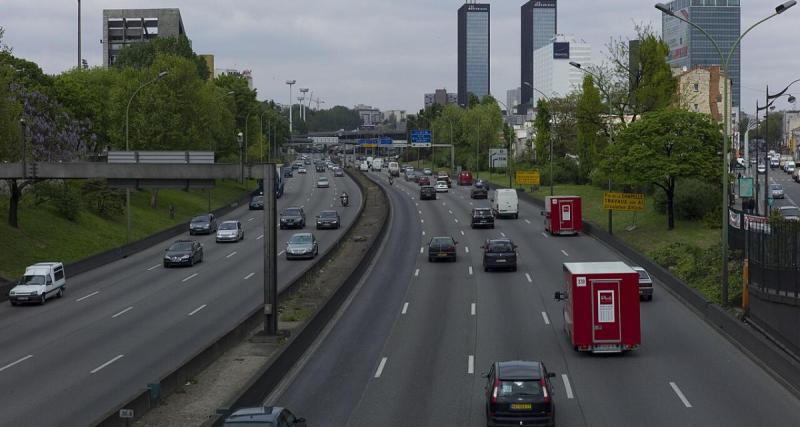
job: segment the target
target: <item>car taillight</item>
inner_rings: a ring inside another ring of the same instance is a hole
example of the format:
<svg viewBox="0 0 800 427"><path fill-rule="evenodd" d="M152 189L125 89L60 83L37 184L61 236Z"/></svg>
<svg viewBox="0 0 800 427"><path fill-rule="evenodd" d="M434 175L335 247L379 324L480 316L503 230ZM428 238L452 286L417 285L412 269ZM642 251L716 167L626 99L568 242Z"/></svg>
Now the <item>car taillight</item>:
<svg viewBox="0 0 800 427"><path fill-rule="evenodd" d="M548 392L546 383L544 378L543 378L539 380L542 388L544 400L544 403L550 403L551 398Z"/></svg>
<svg viewBox="0 0 800 427"><path fill-rule="evenodd" d="M494 384L493 389L491 400L490 402L493 407L497 402L497 398L498 390L500 386L500 380L496 379Z"/></svg>

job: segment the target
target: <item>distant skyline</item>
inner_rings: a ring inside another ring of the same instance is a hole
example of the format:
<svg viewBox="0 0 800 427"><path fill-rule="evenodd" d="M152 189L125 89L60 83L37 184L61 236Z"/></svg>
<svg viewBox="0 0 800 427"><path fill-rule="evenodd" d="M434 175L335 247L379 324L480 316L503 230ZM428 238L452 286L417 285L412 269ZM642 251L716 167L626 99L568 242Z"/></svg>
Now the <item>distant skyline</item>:
<svg viewBox="0 0 800 427"><path fill-rule="evenodd" d="M83 56L92 67L102 65L102 10L118 8L179 8L196 53L213 53L218 68L251 69L259 97L286 104L288 97L287 79L297 79L297 87L308 87L325 102L325 106L367 104L383 109L401 109L414 113L422 108L424 95L440 88L457 91L457 10L465 2L458 0L435 1L341 0L336 2L313 0L287 2L187 0L82 0ZM6 31L4 42L13 48L16 55L38 63L47 73L56 74L75 66L77 61L77 2L58 0L4 0L0 24ZM778 89L800 77L800 62L794 40L800 39L800 5L770 20L746 36L742 45L742 109L751 114L757 98L763 98L766 85ZM598 62L605 57L605 45L613 38L634 36L634 23L650 24L657 34L661 34L661 14L652 6L656 3L637 0L608 0L601 4L591 0L559 1L558 10L558 31L589 42L593 48L593 61ZM518 87L520 79L520 8L525 1L486 1L491 4L491 89L496 99L505 100L506 90ZM742 29L770 14L779 2L742 0ZM793 108L784 101L778 101L778 109Z"/></svg>

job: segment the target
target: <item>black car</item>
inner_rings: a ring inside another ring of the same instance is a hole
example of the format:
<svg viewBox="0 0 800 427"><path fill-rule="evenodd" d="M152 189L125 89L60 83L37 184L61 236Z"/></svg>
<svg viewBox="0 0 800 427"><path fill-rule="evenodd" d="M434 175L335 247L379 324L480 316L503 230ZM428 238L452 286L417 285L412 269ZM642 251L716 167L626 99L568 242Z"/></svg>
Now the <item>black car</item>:
<svg viewBox="0 0 800 427"><path fill-rule="evenodd" d="M277 407L252 407L250 408L244 408L237 410L227 417L224 422L223 427L230 427L247 426L258 427L262 426L277 427L306 427L306 420L295 416L292 412L285 408Z"/></svg>
<svg viewBox="0 0 800 427"><path fill-rule="evenodd" d="M299 228L301 229L305 227L305 215L304 211L302 207L288 207L281 212L280 217L279 223L280 229L293 228Z"/></svg>
<svg viewBox="0 0 800 427"><path fill-rule="evenodd" d="M316 229L339 229L341 224L340 218L338 212L334 210L326 210L320 212L316 219Z"/></svg>
<svg viewBox="0 0 800 427"><path fill-rule="evenodd" d="M199 215L195 217L190 221L189 228L190 235L199 234L209 234L213 233L217 231L217 222L215 216L210 213L209 214Z"/></svg>
<svg viewBox="0 0 800 427"><path fill-rule="evenodd" d="M501 268L506 269L517 270L517 246L509 239L489 239L480 247L484 250L483 257L483 263L484 271Z"/></svg>
<svg viewBox="0 0 800 427"><path fill-rule="evenodd" d="M507 361L493 363L488 374L483 375L488 380L485 388L486 404L486 422L488 426L517 426L521 425L532 426L554 426L555 417L554 412L554 404L552 400L552 388L550 380L556 375L547 371L545 366L542 362L532 361Z"/></svg>
<svg viewBox="0 0 800 427"><path fill-rule="evenodd" d="M196 263L202 262L203 258L203 247L199 242L192 240L177 240L165 250L163 261L164 268L181 265L193 266Z"/></svg>
<svg viewBox="0 0 800 427"><path fill-rule="evenodd" d="M320 173L324 173L325 171L325 165L323 164L317 164L315 168L316 172Z"/></svg>
<svg viewBox="0 0 800 427"><path fill-rule="evenodd" d="M472 211L471 224L471 228L477 228L482 227L493 228L495 227L494 218L491 208L474 208Z"/></svg>
<svg viewBox="0 0 800 427"><path fill-rule="evenodd" d="M428 185L426 186L421 186L420 189L420 194L419 196L420 200L429 200L427 199L436 200L437 198L436 189L432 186Z"/></svg>
<svg viewBox="0 0 800 427"><path fill-rule="evenodd" d="M457 260L456 246L457 242L451 237L433 237L430 241L428 247L428 259L430 263L437 260L450 260L454 262Z"/></svg>
<svg viewBox="0 0 800 427"><path fill-rule="evenodd" d="M470 197L473 199L488 199L488 187L484 183L480 182L476 182L474 186L470 189Z"/></svg>
<svg viewBox="0 0 800 427"><path fill-rule="evenodd" d="M252 196L250 203L249 204L249 210L263 210L264 208L264 199L263 195Z"/></svg>

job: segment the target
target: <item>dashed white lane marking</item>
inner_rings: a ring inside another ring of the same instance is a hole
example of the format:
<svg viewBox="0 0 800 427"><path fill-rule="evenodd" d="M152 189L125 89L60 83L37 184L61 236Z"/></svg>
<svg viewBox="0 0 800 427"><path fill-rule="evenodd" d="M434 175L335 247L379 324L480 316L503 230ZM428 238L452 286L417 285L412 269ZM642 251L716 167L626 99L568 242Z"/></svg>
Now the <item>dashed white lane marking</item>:
<svg viewBox="0 0 800 427"><path fill-rule="evenodd" d="M423 229L422 234L424 237L426 234L426 233Z"/></svg>
<svg viewBox="0 0 800 427"><path fill-rule="evenodd" d="M420 219L420 223L424 223L424 219Z"/></svg>
<svg viewBox="0 0 800 427"><path fill-rule="evenodd" d="M99 294L99 291L95 291L95 292L89 294L83 297L79 298L75 300L76 302L80 302L91 297L96 295Z"/></svg>
<svg viewBox="0 0 800 427"><path fill-rule="evenodd" d="M465 234L463 230L460 231L460 232L463 237Z"/></svg>
<svg viewBox="0 0 800 427"><path fill-rule="evenodd" d="M545 232L543 232L541 233L543 237L548 238L549 238L548 234Z"/></svg>
<svg viewBox="0 0 800 427"><path fill-rule="evenodd" d="M415 273L414 274L415 277L418 277L419 275L420 269L416 269Z"/></svg>
<svg viewBox="0 0 800 427"><path fill-rule="evenodd" d="M525 276L528 282L531 283L532 283L532 278L529 273L525 273Z"/></svg>
<svg viewBox="0 0 800 427"><path fill-rule="evenodd" d="M151 271L159 267L162 264L157 264L153 266L152 266L147 269L147 271Z"/></svg>
<svg viewBox="0 0 800 427"><path fill-rule="evenodd" d="M90 374L94 374L99 371L103 369L116 361L124 357L124 355L120 354L107 362L90 371Z"/></svg>
<svg viewBox="0 0 800 427"><path fill-rule="evenodd" d="M470 205L473 205L473 202L469 202Z"/></svg>
<svg viewBox="0 0 800 427"><path fill-rule="evenodd" d="M278 255L279 256L283 255L285 252L285 250L283 250L279 252Z"/></svg>
<svg viewBox="0 0 800 427"><path fill-rule="evenodd" d="M467 373L469 374L473 374L474 372L474 355L469 355L468 358L468 364Z"/></svg>
<svg viewBox="0 0 800 427"><path fill-rule="evenodd" d="M457 224L459 222L457 218L454 219L454 220Z"/></svg>
<svg viewBox="0 0 800 427"><path fill-rule="evenodd" d="M33 357L33 355L28 355L26 356L21 358L0 368L0 372L1 372L16 365L25 361Z"/></svg>
<svg viewBox="0 0 800 427"><path fill-rule="evenodd" d="M473 270L472 266L470 266L468 267L469 275L473 275Z"/></svg>
<svg viewBox="0 0 800 427"><path fill-rule="evenodd" d="M419 206L419 203L415 202L415 206Z"/></svg>
<svg viewBox="0 0 800 427"><path fill-rule="evenodd" d="M443 204L441 205L446 206L446 203L444 202L441 203Z"/></svg>
<svg viewBox="0 0 800 427"><path fill-rule="evenodd" d="M469 253L469 247L467 246L465 246L465 252L468 253Z"/></svg>
<svg viewBox="0 0 800 427"><path fill-rule="evenodd" d="M244 280L247 280L254 276L254 274L256 273L253 272L249 273L246 277L245 275Z"/></svg>
<svg viewBox="0 0 800 427"><path fill-rule="evenodd" d="M262 234L258 236L256 240L260 240L265 236Z"/></svg>
<svg viewBox="0 0 800 427"><path fill-rule="evenodd" d="M197 308L188 314L188 316L192 316L198 312L208 306L205 304Z"/></svg>
<svg viewBox="0 0 800 427"><path fill-rule="evenodd" d="M453 212L452 210L451 210L448 211L452 216Z"/></svg>
<svg viewBox="0 0 800 427"><path fill-rule="evenodd" d="M420 210L418 212L421 216L423 212Z"/></svg>
<svg viewBox="0 0 800 427"><path fill-rule="evenodd" d="M472 303L471 306L471 315L474 316L476 315L476 303Z"/></svg>
<svg viewBox="0 0 800 427"><path fill-rule="evenodd" d="M113 315L112 318L115 318L120 316L124 314L133 309L133 306L129 306L123 310Z"/></svg>
<svg viewBox="0 0 800 427"><path fill-rule="evenodd" d="M237 253L237 251L234 251L232 252L225 257L228 258L229 258L236 255Z"/></svg>
<svg viewBox="0 0 800 427"><path fill-rule="evenodd" d="M550 325L550 321L548 316L546 312L541 312L543 319L546 325Z"/></svg>
<svg viewBox="0 0 800 427"><path fill-rule="evenodd" d="M692 406L691 404L682 392L675 382L671 382L669 383L674 392L675 392L686 408L691 408Z"/></svg>
<svg viewBox="0 0 800 427"><path fill-rule="evenodd" d="M248 222L252 221L256 218L254 217L252 217L248 219Z"/></svg>
<svg viewBox="0 0 800 427"><path fill-rule="evenodd" d="M527 219L523 220L528 224L531 224L531 222Z"/></svg>
<svg viewBox="0 0 800 427"><path fill-rule="evenodd" d="M374 378L380 378L386 363L388 359L386 358L388 357L383 357L378 367L374 376Z"/></svg>
<svg viewBox="0 0 800 427"><path fill-rule="evenodd" d="M185 282L192 279L197 276L198 276L198 273L193 273L193 274L183 279L182 282Z"/></svg>
<svg viewBox="0 0 800 427"><path fill-rule="evenodd" d="M567 396L568 399L573 399L574 397L570 382L568 378L567 374L562 374L562 378Z"/></svg>
<svg viewBox="0 0 800 427"><path fill-rule="evenodd" d="M409 303L407 302L405 302L402 309L401 314L406 314L407 312L408 307Z"/></svg>
<svg viewBox="0 0 800 427"><path fill-rule="evenodd" d="M502 232L500 233L502 237L506 237L505 233Z"/></svg>
<svg viewBox="0 0 800 427"><path fill-rule="evenodd" d="M561 251L564 255L565 256L569 256L567 252L565 250L561 250Z"/></svg>

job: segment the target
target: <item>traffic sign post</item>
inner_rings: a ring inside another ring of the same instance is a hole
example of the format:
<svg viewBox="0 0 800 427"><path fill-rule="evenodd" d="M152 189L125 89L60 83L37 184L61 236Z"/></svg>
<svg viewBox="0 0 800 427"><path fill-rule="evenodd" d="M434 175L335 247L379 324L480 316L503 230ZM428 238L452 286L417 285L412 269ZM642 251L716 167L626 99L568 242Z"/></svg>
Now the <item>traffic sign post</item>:
<svg viewBox="0 0 800 427"><path fill-rule="evenodd" d="M536 186L540 185L540 172L537 170L530 170L528 171L517 171L515 177L517 185L527 185Z"/></svg>
<svg viewBox="0 0 800 427"><path fill-rule="evenodd" d="M621 211L627 211L634 212L634 224L627 231L631 231L637 226L635 225L636 217L635 213L645 209L645 195L642 193L630 193L604 192L603 203L604 209L607 209L609 213L609 234L613 234L612 213L614 210Z"/></svg>

